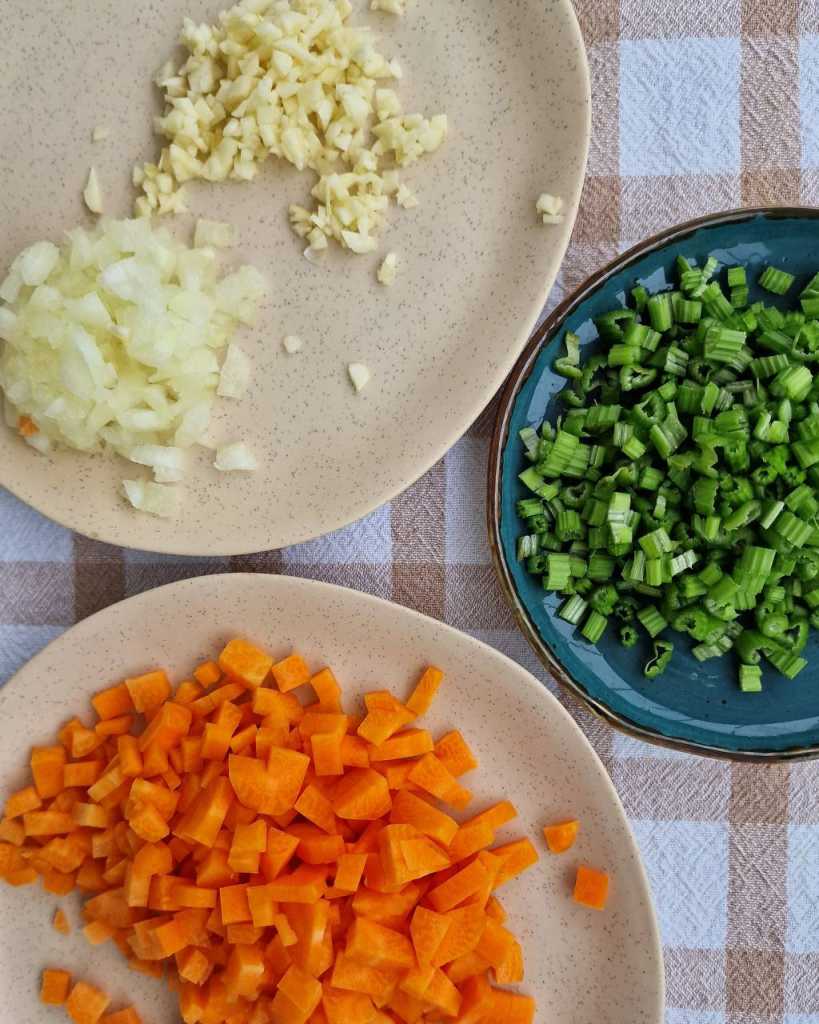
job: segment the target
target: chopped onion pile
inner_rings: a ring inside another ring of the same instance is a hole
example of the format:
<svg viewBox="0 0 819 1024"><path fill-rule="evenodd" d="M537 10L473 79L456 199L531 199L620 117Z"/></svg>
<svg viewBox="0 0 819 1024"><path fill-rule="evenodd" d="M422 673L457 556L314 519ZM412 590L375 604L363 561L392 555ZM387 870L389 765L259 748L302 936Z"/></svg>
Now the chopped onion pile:
<svg viewBox="0 0 819 1024"><path fill-rule="evenodd" d="M213 248L190 248L143 219L122 221L104 220L92 231L71 230L61 248L49 242L36 243L19 254L0 290L0 336L5 342L0 358L0 386L4 390L6 419L11 426L34 424L22 433L26 442L43 453L61 445L85 452L110 451L153 470L155 481L125 480L125 494L135 507L160 515L172 515L178 495L166 485L180 482L184 474L183 449L204 441L215 396L240 398L252 375L249 360L237 346L230 344L220 373L220 356L239 324L251 324L266 287L259 272L247 265L221 277ZM197 238L229 238L224 225L209 224L197 231Z"/></svg>
<svg viewBox="0 0 819 1024"><path fill-rule="evenodd" d="M155 120L155 130L169 140L157 163L135 168L133 181L144 193L135 201L138 216L185 209L179 186L190 180L251 180L269 154L284 158L301 170L309 167L320 177L311 194L317 201L313 209L291 206L291 226L308 242L307 257L313 259L334 239L347 250L361 254L374 251L391 195L406 209L417 202L393 169L380 170L383 158L402 168L439 148L448 133L446 116L404 115L398 94L378 82L401 78L401 68L376 51L370 28L346 24L352 9L348 0L242 0L211 25L185 20L180 42L189 55L180 68L169 62L155 78L166 99L165 114ZM380 0L379 8L401 13L403 2Z"/></svg>

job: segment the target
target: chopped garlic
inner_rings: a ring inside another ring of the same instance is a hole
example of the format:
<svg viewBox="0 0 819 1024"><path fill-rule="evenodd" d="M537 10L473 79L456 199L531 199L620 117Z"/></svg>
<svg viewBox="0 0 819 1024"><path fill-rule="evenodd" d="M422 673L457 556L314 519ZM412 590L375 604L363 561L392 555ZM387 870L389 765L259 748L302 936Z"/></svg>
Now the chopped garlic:
<svg viewBox="0 0 819 1024"><path fill-rule="evenodd" d="M228 347L225 359L222 366L217 391L217 396L238 399L245 394L251 378L251 364L249 358L238 345L231 343Z"/></svg>
<svg viewBox="0 0 819 1024"><path fill-rule="evenodd" d="M371 379L371 372L366 365L358 363L353 363L348 365L348 374L356 392L361 392L367 385Z"/></svg>
<svg viewBox="0 0 819 1024"><path fill-rule="evenodd" d="M404 113L395 91L380 86L402 77L401 66L376 51L370 27L349 25L352 5L346 0L244 0L220 14L215 24L197 24L186 18L180 40L188 55L179 68L169 61L154 78L165 97L165 110L155 121L155 130L168 141L157 162L134 168L133 184L142 191L134 206L138 217L184 211L183 184L190 180L251 180L270 154L287 160L299 169L309 168L318 176L312 208L290 207L292 229L307 242L305 257L314 264L331 239L358 255L374 251L390 200L400 190L396 170L381 167L382 162L406 166L440 147L447 134L446 117ZM401 14L406 0L375 0L372 7ZM396 200L407 207L416 203L407 189Z"/></svg>
<svg viewBox="0 0 819 1024"><path fill-rule="evenodd" d="M222 472L243 471L252 472L258 468L258 462L245 443L239 442L217 448L213 467Z"/></svg>
<svg viewBox="0 0 819 1024"><path fill-rule="evenodd" d="M164 518L174 518L178 512L179 495L178 489L161 485L153 482L140 480L123 480L123 487L126 498L135 509Z"/></svg>
<svg viewBox="0 0 819 1024"><path fill-rule="evenodd" d="M283 347L288 354L295 354L302 350L303 346L303 340L298 336L291 335L285 337L283 341Z"/></svg>
<svg viewBox="0 0 819 1024"><path fill-rule="evenodd" d="M370 9L374 11L381 11L401 16L405 13L405 0L371 0Z"/></svg>
<svg viewBox="0 0 819 1024"><path fill-rule="evenodd" d="M393 252L388 253L377 272L378 281L385 286L391 286L396 281L397 267L397 254Z"/></svg>
<svg viewBox="0 0 819 1024"><path fill-rule="evenodd" d="M236 245L236 230L234 226L227 223L199 218L196 224L194 236L194 247L199 248L210 246L217 248L228 248Z"/></svg>
<svg viewBox="0 0 819 1024"><path fill-rule="evenodd" d="M410 209L418 206L418 199L406 185L402 183L399 187L396 194L396 201L398 205L405 209Z"/></svg>
<svg viewBox="0 0 819 1024"><path fill-rule="evenodd" d="M96 170L93 166L90 169L86 186L83 195L85 204L90 211L97 214L102 214L102 194Z"/></svg>
<svg viewBox="0 0 819 1024"><path fill-rule="evenodd" d="M97 126L93 129L92 136L92 142L99 142L109 139L109 133L108 129L102 126Z"/></svg>
<svg viewBox="0 0 819 1024"><path fill-rule="evenodd" d="M537 213L542 215L542 220L544 224L559 224L563 222L564 218L562 211L564 207L564 203L562 198L554 196L548 193L542 193L537 201L536 206Z"/></svg>

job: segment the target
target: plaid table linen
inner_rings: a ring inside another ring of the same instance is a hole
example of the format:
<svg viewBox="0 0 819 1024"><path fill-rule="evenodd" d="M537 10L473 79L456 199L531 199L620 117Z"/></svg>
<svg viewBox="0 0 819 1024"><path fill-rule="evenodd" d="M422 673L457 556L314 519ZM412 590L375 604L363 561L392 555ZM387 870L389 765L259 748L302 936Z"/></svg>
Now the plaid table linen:
<svg viewBox="0 0 819 1024"><path fill-rule="evenodd" d="M615 733L556 688L518 631L493 576L485 528L486 461L494 413L491 405L445 459L395 501L345 530L297 547L247 557L198 559L159 556L109 547L63 530L0 490L0 681L5 681L26 659L78 620L127 596L182 578L225 571L263 571L309 577L359 589L422 611L493 645L529 669L572 711L613 777L637 837L653 887L664 945L667 979L667 1024L819 1024L819 765L755 767L723 763L656 748ZM610 258L652 232L695 215L740 206L819 203L819 0L578 0L578 11L588 49L593 91L593 133L586 185L574 236L548 308Z"/></svg>

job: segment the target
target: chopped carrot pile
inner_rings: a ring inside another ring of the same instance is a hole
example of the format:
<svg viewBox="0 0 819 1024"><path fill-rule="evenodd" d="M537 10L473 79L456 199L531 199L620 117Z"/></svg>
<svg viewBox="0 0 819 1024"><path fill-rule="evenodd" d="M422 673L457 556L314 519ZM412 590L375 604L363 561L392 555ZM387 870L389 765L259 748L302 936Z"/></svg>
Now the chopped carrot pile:
<svg viewBox="0 0 819 1024"><path fill-rule="evenodd" d="M609 877L606 873L581 864L577 870L574 892L574 899L579 903L597 910L603 910L607 904L609 885Z"/></svg>
<svg viewBox="0 0 819 1024"><path fill-rule="evenodd" d="M517 815L507 800L459 821L451 813L469 808L473 794L459 780L478 764L460 731L435 739L419 723L444 679L439 669L426 668L405 703L383 690L366 694L361 714L343 706L341 688L329 668L313 674L297 652L278 662L244 639L235 639L175 688L161 669L123 681L93 697L94 724L74 718L60 729L57 743L31 751L32 784L9 797L0 829L0 877L16 886L40 880L48 892L62 894L76 887L86 893L83 933L92 944L114 941L133 969L165 979L177 993L184 1024L411 1024L451 1019L463 1024L528 1024L534 1019L534 1000L500 987L523 981L523 955L495 892L538 860L528 838L494 846L496 832ZM140 1024L133 1007L109 1013L107 995L56 970L43 973L43 1001L63 1004L75 1024Z"/></svg>
<svg viewBox="0 0 819 1024"><path fill-rule="evenodd" d="M543 832L550 852L557 854L565 852L573 846L577 838L579 830L579 822L575 820L568 820L544 827Z"/></svg>

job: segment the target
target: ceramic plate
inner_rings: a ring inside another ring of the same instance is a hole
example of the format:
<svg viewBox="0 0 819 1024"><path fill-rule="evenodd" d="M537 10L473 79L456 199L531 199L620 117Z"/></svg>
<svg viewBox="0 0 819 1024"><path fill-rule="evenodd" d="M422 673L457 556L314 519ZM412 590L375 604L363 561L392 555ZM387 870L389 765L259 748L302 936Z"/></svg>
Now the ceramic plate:
<svg viewBox="0 0 819 1024"><path fill-rule="evenodd" d="M280 547L323 534L361 517L408 486L438 460L480 412L511 368L541 311L568 242L582 182L589 136L589 82L585 51L570 0L461 0L446 3L412 0L405 18L370 12L364 0L354 0L356 21L374 24L384 53L398 56L406 74L399 88L407 110L448 113L452 134L444 147L405 174L422 205L391 216L380 256L356 257L332 251L321 268L307 263L287 221L288 204L306 202L315 178L271 158L253 183L192 187L191 210L234 223L242 241L230 258L255 263L270 281L271 293L257 327L240 336L256 367L252 389L241 403L222 403L214 437L249 442L260 460L258 474L220 474L211 468L212 454L200 449L187 483L183 515L172 523L133 513L119 496L119 482L134 473L132 465L65 453L50 461L39 457L4 428L0 433L0 483L52 518L90 536L125 546L182 554L235 554ZM184 16L211 20L230 0L116 0L90 5L82 0L5 0L0 62L15 99L0 106L0 131L4 153L0 166L0 269L25 245L91 220L80 199L90 165L96 165L110 215L128 216L134 197L129 178L134 163L157 155L151 117L161 108L151 77L171 53ZM533 203L544 190L563 196L569 206L564 224L547 228L538 223ZM384 252L400 253L400 274L391 290L379 285L374 274ZM345 372L350 361L367 363L374 377L366 391L356 396ZM282 338L300 334L306 346L296 358L282 352ZM91 143L95 125L109 129L108 141Z"/></svg>
<svg viewBox="0 0 819 1024"><path fill-rule="evenodd" d="M806 210L774 210L723 213L686 224L644 242L592 277L539 328L514 370L502 400L492 446L489 485L490 534L500 578L527 637L554 674L613 724L653 742L734 758L771 760L819 755L819 702L816 695L819 636L814 630L805 655L811 665L793 682L766 667L761 694L743 694L737 687L735 660L730 656L699 663L684 643L677 643L673 661L661 678L647 681L641 671L649 652L624 649L610 631L597 648L579 639L572 627L555 615L559 601L516 561L515 546L520 527L514 504L524 493L516 475L525 467L518 435L520 428L557 414L556 396L566 382L551 370L566 328L579 333L587 352L596 342L595 316L624 304L626 292L639 282L653 292L676 280L673 264L678 253L701 264L713 253L723 266L744 265L752 282L768 263L791 270L802 284L819 269L819 212ZM753 286L750 298L784 307L789 304Z"/></svg>
<svg viewBox="0 0 819 1024"><path fill-rule="evenodd" d="M248 636L280 657L297 647L315 668L331 663L348 699L384 686L402 694L424 663L438 663L447 675L427 723L434 734L458 726L468 738L482 766L466 780L476 793L476 810L502 795L513 799L521 815L502 836L529 835L544 851L539 865L507 886L503 899L525 951L528 990L539 999L538 1021L563 1020L581 1024L660 1024L663 1004L662 959L648 885L633 838L611 782L582 733L559 703L528 672L488 647L429 618L354 591L286 577L238 574L188 580L128 600L81 622L34 658L0 693L0 783L4 794L21 785L30 745L49 741L59 723L86 707L93 692L121 676L162 664L177 678L235 634ZM42 890L0 888L0 1020L24 1024L47 1024L53 1013L36 1002L37 972L47 964L62 964L105 986L117 1000L133 1000L147 1022L171 1024L177 1020L172 1001L157 984L125 969L115 948L89 947L80 934L65 940L49 927L56 899ZM613 880L610 905L602 914L577 905L570 898L573 868L581 861L610 870ZM537 836L544 822L576 815L583 823L577 847L565 856L550 856ZM75 923L78 904L67 901Z"/></svg>

